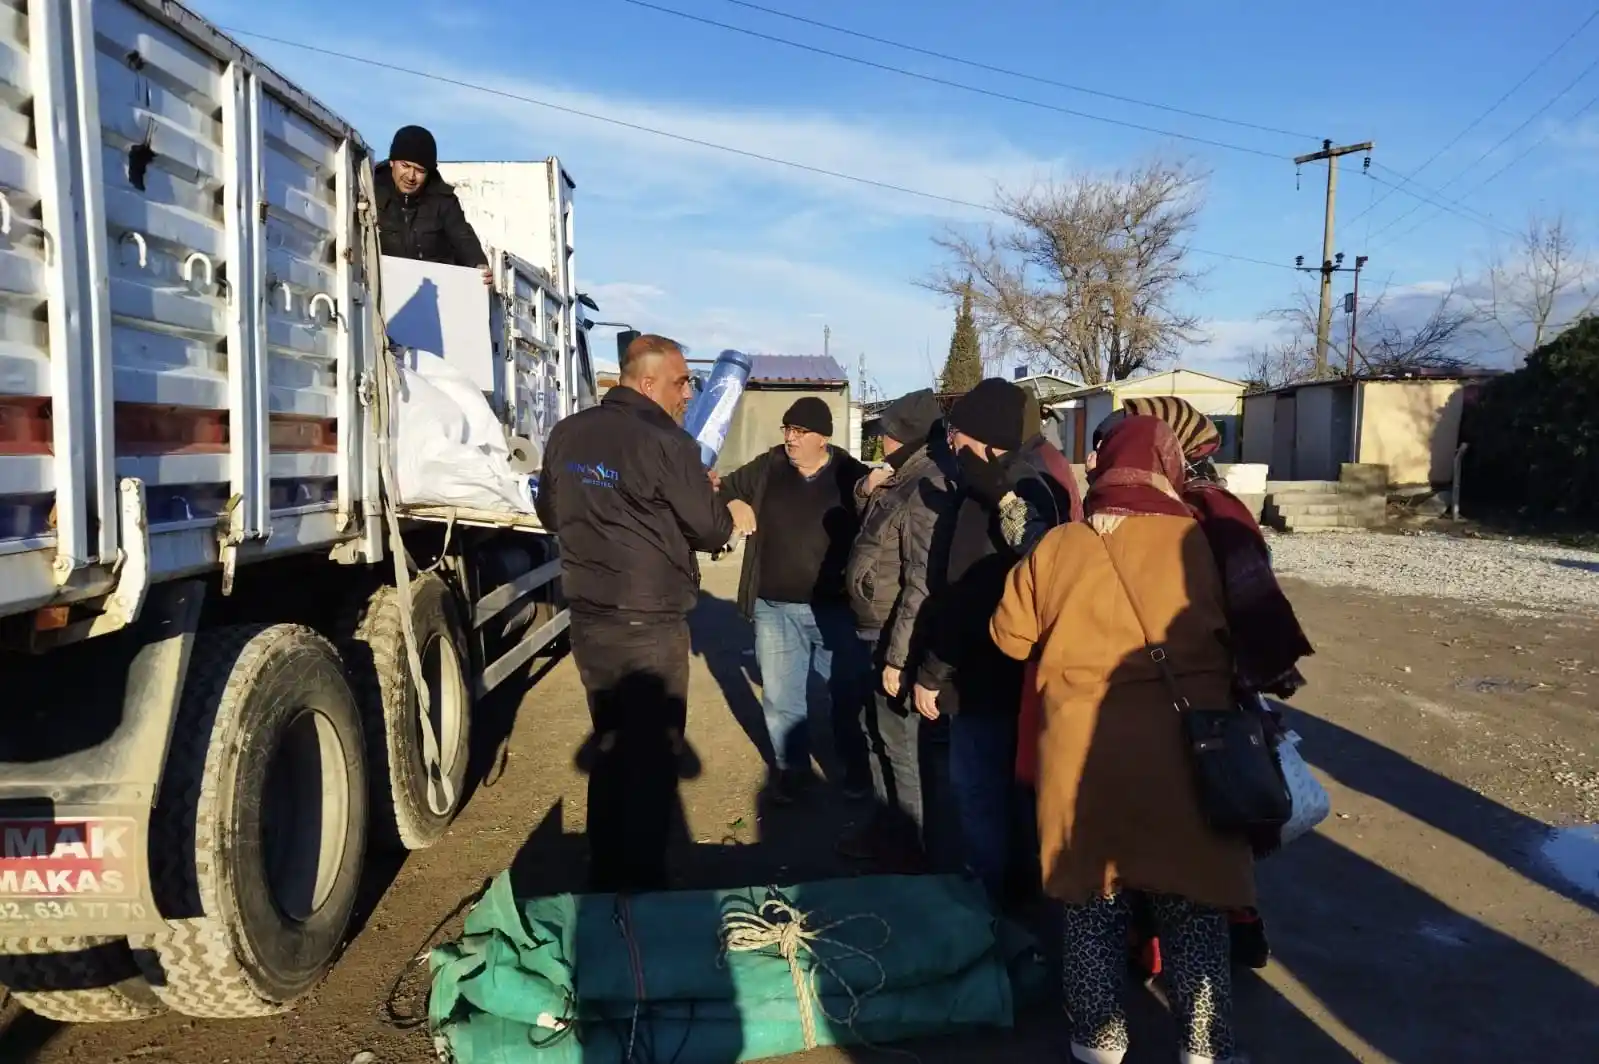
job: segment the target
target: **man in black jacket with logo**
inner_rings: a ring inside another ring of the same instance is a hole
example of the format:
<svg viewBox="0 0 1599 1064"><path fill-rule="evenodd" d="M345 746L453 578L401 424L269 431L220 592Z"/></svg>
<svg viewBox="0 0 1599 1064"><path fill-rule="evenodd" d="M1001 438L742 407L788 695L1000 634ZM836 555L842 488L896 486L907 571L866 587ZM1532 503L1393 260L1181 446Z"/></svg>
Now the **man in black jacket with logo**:
<svg viewBox="0 0 1599 1064"><path fill-rule="evenodd" d="M619 382L598 405L560 420L549 436L536 504L541 523L558 537L563 565L563 589L571 609L571 650L590 701L597 756L590 775L588 813L592 890L646 892L667 887L665 852L676 802L677 765L684 751L690 647L687 615L698 599L699 572L695 552L722 549L733 535L733 520L726 505L717 498L694 441L678 424L692 391L689 371L680 346L665 337L646 335L633 340L623 355Z"/></svg>
<svg viewBox="0 0 1599 1064"><path fill-rule="evenodd" d="M828 683L834 752L842 770L840 784L848 797L865 798L872 794L861 714L868 661L858 638L845 589L845 569L859 526L854 490L868 468L829 442L834 429L831 409L821 397L805 396L793 403L782 419L783 443L724 477L720 489L740 530L748 532L739 592L739 606L754 623L765 720L775 760L768 795L779 804L789 804L810 781L809 680L813 674Z"/></svg>
<svg viewBox="0 0 1599 1064"><path fill-rule="evenodd" d="M438 149L433 134L420 126L404 126L393 138L388 161L377 167L374 176L381 252L385 255L481 269L486 285L493 282L487 258L472 226L467 220L453 188L438 175Z"/></svg>

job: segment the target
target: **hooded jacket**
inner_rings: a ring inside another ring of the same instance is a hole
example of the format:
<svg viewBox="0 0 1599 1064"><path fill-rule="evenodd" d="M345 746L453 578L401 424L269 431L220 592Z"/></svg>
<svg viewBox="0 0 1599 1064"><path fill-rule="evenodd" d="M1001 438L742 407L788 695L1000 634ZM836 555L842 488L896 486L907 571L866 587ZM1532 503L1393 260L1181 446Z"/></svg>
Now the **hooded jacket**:
<svg viewBox="0 0 1599 1064"><path fill-rule="evenodd" d="M422 188L414 195L403 194L395 184L390 164L386 162L376 168L374 179L381 252L385 255L466 267L488 266L488 260L473 228L466 218L454 189L433 169Z"/></svg>

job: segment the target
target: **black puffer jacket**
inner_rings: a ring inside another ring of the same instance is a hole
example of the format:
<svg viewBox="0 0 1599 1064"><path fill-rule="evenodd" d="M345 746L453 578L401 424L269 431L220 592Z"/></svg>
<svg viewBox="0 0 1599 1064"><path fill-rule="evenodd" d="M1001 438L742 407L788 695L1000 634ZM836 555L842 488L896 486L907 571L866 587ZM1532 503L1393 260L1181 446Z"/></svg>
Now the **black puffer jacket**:
<svg viewBox="0 0 1599 1064"><path fill-rule="evenodd" d="M434 171L418 193L408 196L400 192L394 182L389 163L383 163L375 170L375 195L382 254L464 267L483 267L488 261L473 227L467 220L453 188Z"/></svg>
<svg viewBox="0 0 1599 1064"><path fill-rule="evenodd" d="M896 472L865 501L860 531L850 556L845 580L859 633L880 633L879 656L884 664L903 669L912 665L917 650L913 645L918 615L928 593L927 561L934 528L949 499L947 452L941 430L931 435L928 444L918 447Z"/></svg>

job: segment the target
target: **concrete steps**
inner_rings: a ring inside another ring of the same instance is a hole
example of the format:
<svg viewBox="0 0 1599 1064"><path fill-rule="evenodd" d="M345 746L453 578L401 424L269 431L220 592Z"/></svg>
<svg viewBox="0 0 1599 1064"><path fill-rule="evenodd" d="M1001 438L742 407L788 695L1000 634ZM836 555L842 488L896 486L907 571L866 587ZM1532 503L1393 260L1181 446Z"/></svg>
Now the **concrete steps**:
<svg viewBox="0 0 1599 1064"><path fill-rule="evenodd" d="M1305 482L1270 482L1262 517L1264 523L1285 532L1372 528L1386 524L1387 502L1385 494L1369 485L1345 482L1305 481Z"/></svg>
<svg viewBox="0 0 1599 1064"><path fill-rule="evenodd" d="M1339 481L1271 481L1266 484L1266 491L1269 496L1329 495L1342 496L1367 496L1381 493L1366 485Z"/></svg>

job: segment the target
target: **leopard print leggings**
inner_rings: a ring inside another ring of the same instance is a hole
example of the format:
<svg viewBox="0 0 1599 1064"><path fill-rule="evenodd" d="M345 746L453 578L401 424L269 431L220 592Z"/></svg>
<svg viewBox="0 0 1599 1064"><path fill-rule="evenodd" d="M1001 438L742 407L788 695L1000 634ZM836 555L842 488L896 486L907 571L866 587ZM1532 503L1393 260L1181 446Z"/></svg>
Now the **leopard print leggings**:
<svg viewBox="0 0 1599 1064"><path fill-rule="evenodd" d="M1225 913L1171 895L1147 894L1147 898L1160 938L1164 981L1170 1003L1179 1025L1179 1047L1196 1058L1225 1061L1235 1053L1231 1024L1232 1000L1228 925ZM1065 905L1064 924L1065 948L1064 991L1075 1045L1094 1051L1098 1059L1118 1059L1130 1047L1122 991L1128 960L1131 907L1127 894L1117 894L1082 905Z"/></svg>

